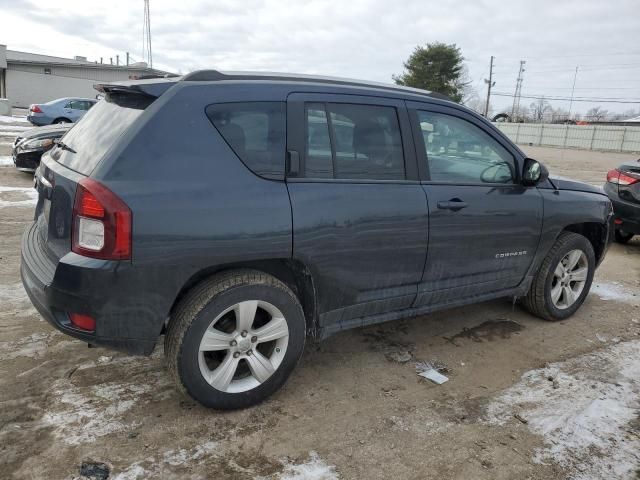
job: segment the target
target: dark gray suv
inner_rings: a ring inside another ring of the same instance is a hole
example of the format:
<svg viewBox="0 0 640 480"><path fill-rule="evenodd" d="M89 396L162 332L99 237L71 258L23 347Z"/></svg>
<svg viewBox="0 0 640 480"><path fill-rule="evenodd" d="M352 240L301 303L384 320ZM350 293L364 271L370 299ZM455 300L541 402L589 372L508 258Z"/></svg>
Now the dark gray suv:
<svg viewBox="0 0 640 480"><path fill-rule="evenodd" d="M549 179L545 167L531 159L482 117L433 93L388 85L317 77L199 71L180 78L97 85L104 98L44 156L35 178L39 196L33 224L25 232L22 247L22 280L35 307L55 328L84 341L136 354L150 354L162 333L170 372L182 389L205 406L225 409L244 407L260 402L283 385L302 354L306 338L322 339L338 331L500 297L520 298L525 308L545 320L561 320L573 314L586 298L594 272L610 244L612 205L598 188L565 179Z"/></svg>

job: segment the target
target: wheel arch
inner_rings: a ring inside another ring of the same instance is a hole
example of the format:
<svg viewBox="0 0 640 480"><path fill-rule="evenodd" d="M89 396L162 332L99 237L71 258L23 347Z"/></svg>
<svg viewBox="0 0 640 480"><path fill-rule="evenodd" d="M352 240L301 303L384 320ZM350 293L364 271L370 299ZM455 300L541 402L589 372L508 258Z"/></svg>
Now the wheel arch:
<svg viewBox="0 0 640 480"><path fill-rule="evenodd" d="M602 259L606 251L608 244L608 229L606 225L598 222L583 222L565 226L561 232L571 232L579 234L588 239L592 246L596 257L596 265L598 265Z"/></svg>
<svg viewBox="0 0 640 480"><path fill-rule="evenodd" d="M55 124L62 120L66 121L68 123L72 123L72 122L69 118L65 117L56 117L52 122L52 124Z"/></svg>
<svg viewBox="0 0 640 480"><path fill-rule="evenodd" d="M169 313L169 322L177 306L188 292L203 281L221 273L235 270L246 269L256 270L273 276L289 287L295 293L299 300L305 316L307 335L313 338L318 338L317 308L315 283L310 270L300 261L288 258L278 258L246 262L242 262L213 266L201 269L190 277L181 288L171 306Z"/></svg>

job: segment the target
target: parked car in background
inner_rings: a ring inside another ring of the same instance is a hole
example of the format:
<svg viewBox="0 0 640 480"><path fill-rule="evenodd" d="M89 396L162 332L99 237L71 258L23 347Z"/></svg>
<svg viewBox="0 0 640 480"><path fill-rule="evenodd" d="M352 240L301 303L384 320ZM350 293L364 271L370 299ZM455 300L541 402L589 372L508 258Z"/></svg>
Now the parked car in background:
<svg viewBox="0 0 640 480"><path fill-rule="evenodd" d="M24 131L21 135L17 137L13 145L12 154L13 161L16 168L21 171L33 172L39 166L42 154L51 149L54 145L55 140L61 138L75 124L69 123L34 128Z"/></svg>
<svg viewBox="0 0 640 480"><path fill-rule="evenodd" d="M549 178L546 168L521 150L484 117L437 94L407 87L307 76L200 71L178 78L98 85L106 97L43 158L35 176L39 196L34 220L23 236L21 272L24 286L35 307L56 329L92 344L149 356L163 333L169 371L179 387L205 406L225 409L247 407L263 400L283 385L301 357L307 339L320 340L340 331L501 297L520 299L530 313L552 322L573 316L587 296L596 269L609 248L613 212L610 201L600 188L572 180Z"/></svg>
<svg viewBox="0 0 640 480"><path fill-rule="evenodd" d="M626 243L635 235L640 235L640 159L635 162L630 162L623 164L607 173L607 181L604 187L604 190L612 201L614 212L615 238L618 243Z"/></svg>
<svg viewBox="0 0 640 480"><path fill-rule="evenodd" d="M33 124L38 126L54 124L68 123L72 123L76 122L85 115L88 110L93 107L98 100L85 98L63 98L40 104L35 104L31 105L26 119Z"/></svg>

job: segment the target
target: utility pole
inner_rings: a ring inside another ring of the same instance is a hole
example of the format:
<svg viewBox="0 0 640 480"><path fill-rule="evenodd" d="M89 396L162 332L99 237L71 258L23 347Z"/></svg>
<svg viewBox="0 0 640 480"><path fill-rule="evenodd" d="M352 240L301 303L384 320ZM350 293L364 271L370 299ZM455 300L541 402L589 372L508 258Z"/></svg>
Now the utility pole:
<svg viewBox="0 0 640 480"><path fill-rule="evenodd" d="M488 117L489 106L490 100L491 89L495 84L492 79L494 56L491 56L490 63L489 75L489 79L485 79L485 84L486 82L488 86L486 102L484 113L485 118Z"/></svg>
<svg viewBox="0 0 640 480"><path fill-rule="evenodd" d="M522 60L521 59L520 63L518 76L515 89L514 97L511 114L511 121L516 123L519 113L519 109L522 87L524 68L526 61Z"/></svg>
<svg viewBox="0 0 640 480"><path fill-rule="evenodd" d="M570 118L572 106L574 96L574 92L576 83L577 75L579 66L576 66L574 76L571 94L571 97L569 107L569 111L568 115L567 120L570 120Z"/></svg>
<svg viewBox="0 0 640 480"><path fill-rule="evenodd" d="M130 56L129 52L126 52L126 65L129 66L130 60Z"/></svg>

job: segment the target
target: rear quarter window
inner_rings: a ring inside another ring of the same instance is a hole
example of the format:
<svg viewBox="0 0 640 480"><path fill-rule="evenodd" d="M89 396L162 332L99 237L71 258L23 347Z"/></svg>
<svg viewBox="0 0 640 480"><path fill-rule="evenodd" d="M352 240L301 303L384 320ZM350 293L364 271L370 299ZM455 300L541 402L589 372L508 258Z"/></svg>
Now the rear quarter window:
<svg viewBox="0 0 640 480"><path fill-rule="evenodd" d="M215 127L226 142L246 166L257 175L267 178L280 180L284 178L285 164L286 126L286 106L284 102L243 102L239 103L227 103L210 105L206 109L206 114Z"/></svg>

